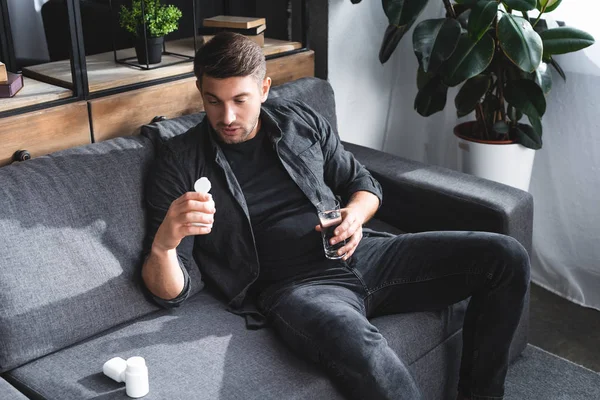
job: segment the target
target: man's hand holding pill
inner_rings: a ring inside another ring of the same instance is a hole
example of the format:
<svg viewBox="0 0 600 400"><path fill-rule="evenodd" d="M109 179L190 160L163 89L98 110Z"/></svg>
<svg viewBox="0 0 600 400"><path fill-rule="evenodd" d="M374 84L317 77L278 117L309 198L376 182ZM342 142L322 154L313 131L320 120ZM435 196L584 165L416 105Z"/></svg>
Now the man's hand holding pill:
<svg viewBox="0 0 600 400"><path fill-rule="evenodd" d="M195 192L187 192L173 202L169 208L161 225L158 230L154 240L154 245L162 250L171 250L176 248L184 237L192 235L205 235L211 232L214 220L214 215L216 210L212 195L207 192L210 190L210 182L205 178L200 178L195 185Z"/></svg>

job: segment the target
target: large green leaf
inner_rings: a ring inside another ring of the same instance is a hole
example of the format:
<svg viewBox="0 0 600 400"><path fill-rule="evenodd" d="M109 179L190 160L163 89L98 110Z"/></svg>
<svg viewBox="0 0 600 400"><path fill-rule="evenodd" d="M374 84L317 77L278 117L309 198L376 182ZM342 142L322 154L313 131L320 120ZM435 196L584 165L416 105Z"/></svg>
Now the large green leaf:
<svg viewBox="0 0 600 400"><path fill-rule="evenodd" d="M541 137L543 132L542 123L541 119L532 117L528 117L528 119L532 127L537 134Z"/></svg>
<svg viewBox="0 0 600 400"><path fill-rule="evenodd" d="M542 139L540 135L538 135L532 127L528 125L519 123L514 129L514 134L517 142L521 144L526 147L536 150L540 149L542 146Z"/></svg>
<svg viewBox="0 0 600 400"><path fill-rule="evenodd" d="M486 32L496 17L498 10L498 3L494 0L482 0L477 3L471 11L468 21L468 31L471 37L475 40L479 40Z"/></svg>
<svg viewBox="0 0 600 400"><path fill-rule="evenodd" d="M534 81L527 79L519 79L521 80L509 81L505 87L504 96L507 102L517 109L521 111L526 115L534 118L541 119L546 110L546 101L542 89Z"/></svg>
<svg viewBox="0 0 600 400"><path fill-rule="evenodd" d="M542 62L535 72L534 71L535 76L534 78L536 83L541 87L545 95L548 95L552 88L552 75L549 67L547 63Z"/></svg>
<svg viewBox="0 0 600 400"><path fill-rule="evenodd" d="M417 70L417 86L418 90L420 90L428 84L436 75L429 73L424 72L422 68L419 67Z"/></svg>
<svg viewBox="0 0 600 400"><path fill-rule="evenodd" d="M543 42L543 56L546 60L548 56L556 54L564 54L581 50L592 45L595 41L593 37L588 33L574 28L566 27L560 27L558 28L550 29L543 31L540 35Z"/></svg>
<svg viewBox="0 0 600 400"><path fill-rule="evenodd" d="M491 80L489 76L485 75L478 75L466 81L455 98L455 104L457 111L457 116L462 117L471 113L480 102L485 94L488 90L491 84Z"/></svg>
<svg viewBox="0 0 600 400"><path fill-rule="evenodd" d="M388 61L391 55L404 35L412 26L427 4L429 0L382 0L383 9L389 21L389 25L385 32L379 55L379 59L382 64Z"/></svg>
<svg viewBox="0 0 600 400"><path fill-rule="evenodd" d="M396 48L399 42L402 38L408 29L407 27L399 28L394 25L389 25L384 34L384 37L381 46L379 54L379 59L382 64L388 61L391 55Z"/></svg>
<svg viewBox="0 0 600 400"><path fill-rule="evenodd" d="M436 72L445 60L449 58L456 48L461 32L461 28L458 20L442 18L444 19L432 19L423 21L416 26L413 35L413 44L415 53L419 62L420 67L426 72Z"/></svg>
<svg viewBox="0 0 600 400"><path fill-rule="evenodd" d="M506 56L517 66L522 70L528 72L533 72L539 65L542 59L543 46L541 37L533 29L530 23L523 18L514 16L510 14L504 14L498 23L498 36L501 47Z"/></svg>
<svg viewBox="0 0 600 400"><path fill-rule="evenodd" d="M389 21L389 24L395 25L399 27L406 25L412 25L414 22L424 9L428 2L428 0L382 0L383 9Z"/></svg>
<svg viewBox="0 0 600 400"><path fill-rule="evenodd" d="M456 3L465 5L470 6L472 6L476 4L479 0L456 0Z"/></svg>
<svg viewBox="0 0 600 400"><path fill-rule="evenodd" d="M460 38L458 45L451 57L447 60L443 69L444 83L449 86L455 86L466 80L483 72L490 64L493 58L495 46L493 38L489 35L485 35L478 41L472 40L467 34L463 33Z"/></svg>
<svg viewBox="0 0 600 400"><path fill-rule="evenodd" d="M441 77L436 76L420 89L415 99L414 106L415 110L422 116L427 117L444 109L446 104L448 87L442 83Z"/></svg>
<svg viewBox="0 0 600 400"><path fill-rule="evenodd" d="M468 21L471 13L471 9L467 9L458 15L457 19L461 26L464 30L467 30L468 26Z"/></svg>
<svg viewBox="0 0 600 400"><path fill-rule="evenodd" d="M563 79L565 82L566 80L566 75L564 71L557 61L550 57L550 58L548 61L549 65L552 65L555 69Z"/></svg>
<svg viewBox="0 0 600 400"><path fill-rule="evenodd" d="M537 0L504 0L504 2L509 8L520 11L527 11L535 9L537 4Z"/></svg>
<svg viewBox="0 0 600 400"><path fill-rule="evenodd" d="M523 113L519 110L518 110L509 104L507 108L507 115L511 121L516 123L517 122L523 117Z"/></svg>
<svg viewBox="0 0 600 400"><path fill-rule="evenodd" d="M553 11L559 6L562 1L563 0L537 0L537 9L541 11L544 6L545 6L545 8L544 12L547 13Z"/></svg>

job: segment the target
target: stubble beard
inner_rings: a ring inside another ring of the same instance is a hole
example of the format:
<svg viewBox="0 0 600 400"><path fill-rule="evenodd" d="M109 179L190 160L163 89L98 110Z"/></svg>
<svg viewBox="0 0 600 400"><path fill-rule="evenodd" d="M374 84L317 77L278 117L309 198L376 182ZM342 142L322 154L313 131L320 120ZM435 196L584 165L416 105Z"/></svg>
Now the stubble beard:
<svg viewBox="0 0 600 400"><path fill-rule="evenodd" d="M247 141L250 135L258 125L259 121L259 116L257 116L254 122L251 126L251 128L246 129L242 127L243 131L243 132L239 138L229 138L224 135L220 135L223 142L227 144L234 144L241 143Z"/></svg>

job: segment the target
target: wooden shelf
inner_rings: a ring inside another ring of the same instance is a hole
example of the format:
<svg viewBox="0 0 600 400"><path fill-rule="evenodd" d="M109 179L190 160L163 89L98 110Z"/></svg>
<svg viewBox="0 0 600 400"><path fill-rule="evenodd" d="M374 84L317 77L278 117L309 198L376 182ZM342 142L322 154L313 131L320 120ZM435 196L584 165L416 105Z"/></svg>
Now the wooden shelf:
<svg viewBox="0 0 600 400"><path fill-rule="evenodd" d="M24 86L16 95L11 98L0 98L0 112L11 110L32 105L70 97L72 96L72 91L59 86L56 86L26 77L24 77Z"/></svg>
<svg viewBox="0 0 600 400"><path fill-rule="evenodd" d="M121 64L115 63L113 51L86 57L89 89L90 93L137 83L149 81L188 73L193 71L193 62L187 62L150 70L141 70L137 68ZM72 84L70 60L64 60L55 62L28 67L23 69L24 74L34 78L54 83L60 83L68 85ZM298 49L303 46L298 42L289 42L266 38L263 51L266 56ZM189 56L194 56L193 37L166 42L166 50L169 52L183 54ZM125 49L117 51L117 59L132 57L136 54L134 49ZM167 65L182 58L167 55L163 55L161 65ZM197 36L197 46L213 36Z"/></svg>

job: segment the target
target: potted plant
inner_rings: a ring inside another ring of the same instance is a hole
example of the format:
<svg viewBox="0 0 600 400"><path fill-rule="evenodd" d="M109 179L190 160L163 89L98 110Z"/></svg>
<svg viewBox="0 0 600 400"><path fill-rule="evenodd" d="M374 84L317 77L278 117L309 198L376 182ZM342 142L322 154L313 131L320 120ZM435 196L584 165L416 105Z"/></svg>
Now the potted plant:
<svg viewBox="0 0 600 400"><path fill-rule="evenodd" d="M178 29L178 22L182 15L181 11L173 5L167 5L161 4L160 0L133 0L130 9L122 4L120 14L120 25L125 29L136 37L136 42L135 46L138 63L143 64L156 64L161 62L162 51L164 42L164 36ZM145 53L147 48L148 54Z"/></svg>
<svg viewBox="0 0 600 400"><path fill-rule="evenodd" d="M542 148L542 118L546 110L546 96L552 87L551 65L564 80L566 75L552 56L577 51L594 44L594 38L586 32L568 27L549 28L541 17L559 7L562 0L455 0L442 0L446 10L445 18L423 20L413 30L413 48L419 64L417 75L418 92L414 104L415 111L426 117L445 109L448 88L463 84L454 100L458 117L463 117L475 112L475 121L463 123L455 127L454 131L459 140L459 158L463 171L528 190L535 150ZM382 64L387 61L402 38L415 22L429 0L382 0L383 7L389 22L379 54Z"/></svg>

